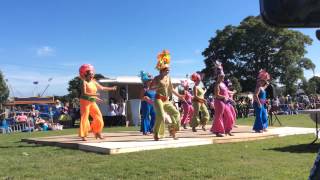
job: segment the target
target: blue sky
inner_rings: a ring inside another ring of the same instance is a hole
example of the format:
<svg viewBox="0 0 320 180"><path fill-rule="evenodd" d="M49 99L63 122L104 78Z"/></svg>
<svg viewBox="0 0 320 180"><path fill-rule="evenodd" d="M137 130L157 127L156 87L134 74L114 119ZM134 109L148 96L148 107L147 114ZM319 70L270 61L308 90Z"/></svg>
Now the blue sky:
<svg viewBox="0 0 320 180"><path fill-rule="evenodd" d="M106 76L137 75L141 69L155 74L156 54L164 48L170 50L172 57L172 76L181 77L204 68L203 58L201 53L208 45L208 40L215 35L215 31L229 24L238 25L246 16L259 14L259 7L258 0L226 0L222 1L210 0L93 0L54 0L50 1L36 0L21 1L15 0L0 0L0 68L13 90L14 96L32 96L35 91L41 93L48 83L48 78L53 78L45 95L63 95L67 93L67 82L78 75L78 69L81 64L90 63L94 65L97 72ZM307 47L308 52L306 56L312 59L317 66L316 73L320 75L319 47L320 43L315 36L315 29L302 29L301 31L314 39L314 45ZM306 71L307 78L311 76L311 71ZM33 85L32 81L39 81L38 86Z"/></svg>

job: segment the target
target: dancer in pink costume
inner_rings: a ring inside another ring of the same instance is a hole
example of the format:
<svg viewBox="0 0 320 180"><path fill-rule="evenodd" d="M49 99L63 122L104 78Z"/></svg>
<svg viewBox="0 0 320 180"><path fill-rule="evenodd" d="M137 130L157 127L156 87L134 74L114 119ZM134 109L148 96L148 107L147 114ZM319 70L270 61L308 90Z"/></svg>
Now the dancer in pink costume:
<svg viewBox="0 0 320 180"><path fill-rule="evenodd" d="M234 121L233 125L234 124L234 127L238 127L235 125L236 123L237 116L236 113L237 115L235 108L234 109L235 104L235 100L234 102L233 97L236 92L235 90L231 90L232 88L232 83L230 79L225 80L224 82L228 89L229 101L228 99L227 105L229 106L233 116Z"/></svg>
<svg viewBox="0 0 320 180"><path fill-rule="evenodd" d="M232 129L234 124L234 116L230 107L227 103L230 101L229 96L229 91L227 87L223 81L225 76L223 70L221 63L216 63L215 71L216 77L216 82L214 90L215 99L214 101L215 113L215 117L212 125L211 132L215 134L216 134L217 137L221 137L225 136L223 134L234 136L231 132Z"/></svg>
<svg viewBox="0 0 320 180"><path fill-rule="evenodd" d="M181 124L185 130L187 125L190 121L193 115L194 111L194 109L192 105L192 99L193 97L189 91L189 84L187 80L183 80L185 81L181 81L181 85L183 86L184 90L184 95L185 101L182 101L183 115L181 120Z"/></svg>

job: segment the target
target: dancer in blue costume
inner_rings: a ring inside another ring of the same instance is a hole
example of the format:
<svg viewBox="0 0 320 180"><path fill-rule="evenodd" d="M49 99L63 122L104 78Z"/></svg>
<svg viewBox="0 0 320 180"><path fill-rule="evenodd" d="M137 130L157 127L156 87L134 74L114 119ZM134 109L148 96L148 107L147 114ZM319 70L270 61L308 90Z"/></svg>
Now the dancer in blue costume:
<svg viewBox="0 0 320 180"><path fill-rule="evenodd" d="M258 77L257 84L254 96L255 119L255 120L253 128L254 131L260 133L267 131L268 123L267 111L266 104L266 92L265 90L268 85L269 85L268 80L270 80L270 75L264 70L260 70Z"/></svg>
<svg viewBox="0 0 320 180"><path fill-rule="evenodd" d="M141 121L141 127L140 132L142 132L144 136L153 132L153 128L155 123L155 113L154 108L153 106L156 94L156 92L155 91L150 89L150 85L152 80L152 76L149 74L143 71L141 71L140 74L141 80L143 83L144 88L143 89L141 93L141 101L142 99L141 106L141 110L142 114Z"/></svg>

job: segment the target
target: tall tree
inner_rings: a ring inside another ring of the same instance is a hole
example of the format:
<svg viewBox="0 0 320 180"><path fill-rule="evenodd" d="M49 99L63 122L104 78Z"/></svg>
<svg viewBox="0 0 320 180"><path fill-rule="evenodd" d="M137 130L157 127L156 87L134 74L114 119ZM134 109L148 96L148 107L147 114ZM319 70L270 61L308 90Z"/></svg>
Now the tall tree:
<svg viewBox="0 0 320 180"><path fill-rule="evenodd" d="M314 77L315 75L315 70L316 66L312 61L311 59L307 58L302 58L299 62L299 66L303 68L308 70L312 70L313 74Z"/></svg>
<svg viewBox="0 0 320 180"><path fill-rule="evenodd" d="M0 104L4 103L8 98L9 96L9 89L7 85L3 75L1 71L0 72Z"/></svg>
<svg viewBox="0 0 320 180"><path fill-rule="evenodd" d="M320 94L320 77L316 76L313 77L308 80L306 91L307 94Z"/></svg>
<svg viewBox="0 0 320 180"><path fill-rule="evenodd" d="M214 62L218 60L223 63L224 70L227 76L236 77L239 81L244 92L245 91L253 91L255 86L256 77L260 69L266 69L271 75L273 80L276 80L286 86L286 93L293 94L295 89L298 79L303 78L303 70L307 67L299 63L306 53L305 46L312 44L312 39L300 32L283 28L272 28L263 23L260 17L249 16L242 21L239 26L228 25L222 30L216 30L216 36L210 39L208 49L207 47L203 53L206 67L203 71L206 75L205 81L208 83L213 79L214 69Z"/></svg>
<svg viewBox="0 0 320 180"><path fill-rule="evenodd" d="M69 81L69 85L68 89L69 93L69 96L71 99L80 97L81 89L81 80L78 76ZM98 80L106 78L103 75L99 74L95 74L95 79Z"/></svg>

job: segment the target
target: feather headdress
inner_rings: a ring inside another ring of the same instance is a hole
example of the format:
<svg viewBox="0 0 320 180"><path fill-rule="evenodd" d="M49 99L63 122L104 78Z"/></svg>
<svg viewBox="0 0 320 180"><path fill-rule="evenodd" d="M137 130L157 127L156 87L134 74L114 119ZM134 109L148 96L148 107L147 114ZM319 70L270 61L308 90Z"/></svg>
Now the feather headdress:
<svg viewBox="0 0 320 180"><path fill-rule="evenodd" d="M158 63L157 61L156 69L161 70L162 70L169 67L171 56L170 58L170 54L168 50L163 50L162 52L158 54L157 59Z"/></svg>
<svg viewBox="0 0 320 180"><path fill-rule="evenodd" d="M94 70L95 71L93 66L90 64L84 64L79 68L79 72L80 78L84 79L86 75L87 71L92 71L94 74Z"/></svg>

